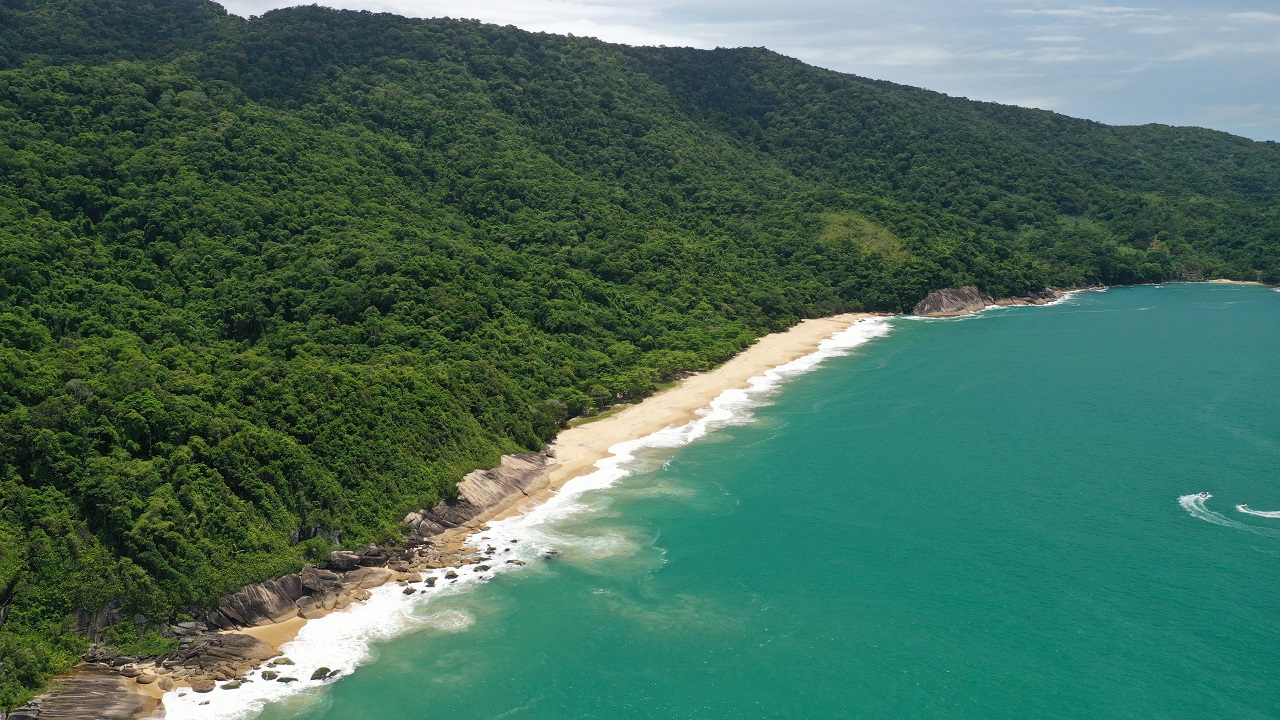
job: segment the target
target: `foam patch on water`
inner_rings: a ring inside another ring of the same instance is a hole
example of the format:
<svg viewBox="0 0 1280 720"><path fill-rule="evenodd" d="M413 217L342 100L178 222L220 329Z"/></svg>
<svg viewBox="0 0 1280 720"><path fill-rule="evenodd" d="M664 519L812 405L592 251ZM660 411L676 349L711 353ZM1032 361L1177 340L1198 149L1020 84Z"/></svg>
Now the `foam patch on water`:
<svg viewBox="0 0 1280 720"><path fill-rule="evenodd" d="M429 614L422 619L422 623L426 626L443 632L460 632L472 626L475 622L475 617L466 611L455 608Z"/></svg>
<svg viewBox="0 0 1280 720"><path fill-rule="evenodd" d="M841 355L890 331L890 318L870 318L859 321L822 342L815 352L749 379L747 388L724 391L687 424L665 428L648 436L613 445L609 456L597 462L594 471L566 482L556 494L524 514L491 523L490 527L471 536L467 544L480 550L485 557L479 564L424 572L424 577L436 577L435 588L415 582L416 593L405 595L403 587L393 584L372 589L370 600L306 623L295 640L280 648L296 664L252 671L241 688L200 694L184 688L166 693L163 708L165 720L242 720L259 714L270 702L318 700L324 685L354 672L359 665L372 659L372 645L422 627L447 632L464 632L477 621L470 613L456 609L432 610L431 600L464 592L503 573L528 567L561 554L596 559L637 552L639 548L625 537L609 532L574 535L556 527L560 522L593 508L593 493L610 488L631 472L637 454L646 450L682 447L719 428L752 421L752 412L787 379L811 371L827 359ZM295 680L285 683L261 678L265 669ZM319 680L309 679L322 667L333 675ZM444 578L451 569L458 577Z"/></svg>
<svg viewBox="0 0 1280 720"><path fill-rule="evenodd" d="M1236 505L1236 510L1243 513L1260 517L1271 518L1280 518L1280 511L1262 511L1251 509L1245 504Z"/></svg>
<svg viewBox="0 0 1280 720"><path fill-rule="evenodd" d="M1267 536L1274 537L1280 536L1278 532L1272 529L1255 527L1232 519L1222 514L1207 508L1207 498L1202 497L1198 494L1183 495L1178 498L1179 504L1192 516L1210 523Z"/></svg>

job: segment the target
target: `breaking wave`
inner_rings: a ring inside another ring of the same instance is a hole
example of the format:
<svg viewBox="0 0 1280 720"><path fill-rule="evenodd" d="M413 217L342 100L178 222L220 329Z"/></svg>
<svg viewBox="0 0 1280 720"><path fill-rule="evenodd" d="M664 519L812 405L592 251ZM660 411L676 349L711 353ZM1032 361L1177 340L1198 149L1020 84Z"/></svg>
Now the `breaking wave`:
<svg viewBox="0 0 1280 720"><path fill-rule="evenodd" d="M263 679L263 668L250 672L241 688L200 693L179 687L164 696L163 717L167 720L243 720L259 714L270 703L288 701L315 701L300 694L308 693L318 701L323 685L351 673L372 657L373 644L425 627L447 632L464 632L477 620L469 613L455 609L433 610L431 600L464 592L501 574L532 566L562 553L568 558L596 559L640 551L625 537L608 533L574 535L557 529L558 523L592 508L590 494L610 487L635 470L634 459L645 449L681 447L721 427L749 422L755 409L787 379L813 370L826 360L890 332L890 318L866 318L823 341L815 352L751 378L747 388L725 390L692 421L610 447L611 455L598 461L593 472L568 480L554 496L523 514L495 522L470 537L468 544L481 549L486 558L481 564L439 569L422 573L433 584L411 583L412 595L396 583L373 588L369 600L305 623L295 640L282 646L280 651L295 663L289 667L289 683ZM331 673L321 679L310 679L322 667Z"/></svg>

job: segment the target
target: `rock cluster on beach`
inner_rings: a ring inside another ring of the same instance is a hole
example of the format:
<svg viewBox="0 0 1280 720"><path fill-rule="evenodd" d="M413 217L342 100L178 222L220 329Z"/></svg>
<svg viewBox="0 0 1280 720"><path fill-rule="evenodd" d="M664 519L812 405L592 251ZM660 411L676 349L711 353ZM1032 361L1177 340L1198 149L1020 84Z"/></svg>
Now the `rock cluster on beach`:
<svg viewBox="0 0 1280 720"><path fill-rule="evenodd" d="M458 497L405 516L408 533L401 547L381 548L374 544L356 551L335 550L322 566L306 566L299 572L241 588L204 614L201 621L182 622L167 628L167 634L179 638L180 648L156 658L119 657L98 646L88 652L78 674L64 682L62 690L43 696L28 707L10 714L8 718L130 718L141 712L137 694L125 691L130 683L156 686L163 691L186 685L196 692L238 688L248 672L274 657L273 663L292 664L270 645L249 635L224 631L281 622L294 618L313 619L368 598L372 588L389 583L423 583L428 587L435 586L436 576L424 577L426 571L478 563L491 554L467 547L464 540L489 515L527 496L554 464L553 453L505 455L499 467L470 473L458 484ZM119 607L107 606L82 621L88 631L120 621ZM262 673L263 679L287 682L299 680L274 670ZM457 578L457 573L449 570L442 578Z"/></svg>

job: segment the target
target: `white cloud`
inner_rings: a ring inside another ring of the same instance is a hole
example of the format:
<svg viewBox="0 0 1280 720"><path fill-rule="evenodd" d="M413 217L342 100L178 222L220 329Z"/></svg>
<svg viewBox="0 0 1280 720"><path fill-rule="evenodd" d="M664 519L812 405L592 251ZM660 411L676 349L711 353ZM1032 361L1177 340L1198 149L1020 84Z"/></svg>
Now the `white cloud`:
<svg viewBox="0 0 1280 720"><path fill-rule="evenodd" d="M1280 83L1274 83L1266 69L1280 67L1280 11L1263 11L1276 0L1153 0L909 0L479 0L220 0L229 10L243 16L261 14L274 7L313 2L348 9L392 12L417 17L464 17L531 30L593 37L628 44L712 47L764 46L822 67L933 89L953 95L1049 109L1108 122L1199 122L1217 117L1221 129L1280 139L1280 113L1246 122L1227 113L1191 117L1192 107L1247 106L1264 101L1271 110L1280 106ZM1130 82L1117 91L1112 83L1123 74Z"/></svg>
<svg viewBox="0 0 1280 720"><path fill-rule="evenodd" d="M1199 59L1227 55L1257 55L1261 54L1280 55L1280 37L1269 41L1213 42L1199 43L1171 56L1170 61L1181 62Z"/></svg>
<svg viewBox="0 0 1280 720"><path fill-rule="evenodd" d="M914 44L868 44L837 50L816 50L816 54L823 55L857 67L864 66L932 66L947 64L956 58L954 53L940 47Z"/></svg>
<svg viewBox="0 0 1280 720"><path fill-rule="evenodd" d="M1172 16L1159 13L1158 9L1123 6L1083 5L1065 8L1021 8L1013 10L1013 13L1021 15L1034 15L1082 20L1107 24L1122 20L1136 19L1151 20L1172 20Z"/></svg>
<svg viewBox="0 0 1280 720"><path fill-rule="evenodd" d="M1043 63L1065 63L1092 60L1101 60L1106 59L1105 55L1087 50L1081 47L1051 47L1039 48L1029 56L1032 61Z"/></svg>
<svg viewBox="0 0 1280 720"><path fill-rule="evenodd" d="M1242 12L1230 13L1226 16L1231 19L1259 22L1280 22L1280 14L1260 11L1250 11L1248 12Z"/></svg>
<svg viewBox="0 0 1280 720"><path fill-rule="evenodd" d="M1064 100L1060 97L1032 97L1028 98L1000 98L988 100L991 102L1028 108L1047 110L1055 110L1063 104Z"/></svg>

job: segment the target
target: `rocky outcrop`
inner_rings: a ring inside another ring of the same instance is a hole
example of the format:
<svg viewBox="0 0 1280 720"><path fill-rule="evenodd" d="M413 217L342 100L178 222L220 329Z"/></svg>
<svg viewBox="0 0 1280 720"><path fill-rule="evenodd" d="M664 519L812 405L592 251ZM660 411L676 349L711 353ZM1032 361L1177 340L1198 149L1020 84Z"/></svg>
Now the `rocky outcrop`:
<svg viewBox="0 0 1280 720"><path fill-rule="evenodd" d="M964 315L981 310L991 305L1009 306L1028 305L1042 305L1059 299L1068 291L1084 288L1072 288L1068 289L1050 288L1022 295L994 299L990 296L983 294L973 285L959 288L950 288L932 292L913 309L915 315L925 317L952 317Z"/></svg>
<svg viewBox="0 0 1280 720"><path fill-rule="evenodd" d="M76 676L74 682L59 683L57 687L23 708L11 712L8 716L9 720L125 720L146 714L155 709L157 703L129 690L127 683L133 683L113 673L97 672L87 672Z"/></svg>
<svg viewBox="0 0 1280 720"><path fill-rule="evenodd" d="M266 643L252 636L236 633L210 633L200 637L199 641L187 648L175 650L159 659L158 667L170 670L181 679L205 677L215 680L240 679L247 671L280 654Z"/></svg>
<svg viewBox="0 0 1280 720"><path fill-rule="evenodd" d="M257 584L245 586L238 592L224 598L216 610L207 617L206 622L213 627L230 627L269 624L297 616L297 600L306 594L299 574L292 574Z"/></svg>
<svg viewBox="0 0 1280 720"><path fill-rule="evenodd" d="M215 631L274 623L295 617L314 618L370 597L370 589L391 582L435 584L436 577L425 578L419 571L479 562L461 540L462 531L442 537L450 529L475 527L497 510L530 493L551 468L553 454L507 455L498 468L471 472L458 484L458 497L404 517L409 532L402 547L382 548L374 544L356 551L334 551L325 567L307 566L298 573L243 587L223 600L200 620L158 628L181 641L178 649L157 658L116 657L108 648L96 646L85 654L86 670L64 683L75 694L112 696L87 705L95 709L85 717L129 717L137 714L136 694L121 689L131 684L156 684L162 691L186 684L196 692L211 692L219 681L224 688L235 687L248 671L277 654L270 646L248 635ZM78 617L80 628L92 637L100 629L124 621L118 604L108 604L95 614ZM112 702L133 708L115 716L103 709ZM47 704L30 710L40 716L78 718L82 715L46 715ZM48 699L59 712L74 706L52 696ZM133 617L139 628L149 627L146 617ZM296 681L296 677L278 678L280 682Z"/></svg>
<svg viewBox="0 0 1280 720"><path fill-rule="evenodd" d="M965 286L960 288L948 288L932 292L913 309L914 314L923 317L950 317L964 315L984 308L995 303L993 298L980 292L975 286Z"/></svg>
<svg viewBox="0 0 1280 720"><path fill-rule="evenodd" d="M427 537L438 534L446 529L463 526L492 509L508 505L513 501L529 494L529 489L542 479L552 462L547 454L504 455L498 468L474 471L465 476L458 486L458 499L443 501L430 509L408 514L403 522L411 528L415 537Z"/></svg>
<svg viewBox="0 0 1280 720"><path fill-rule="evenodd" d="M1005 306L1032 305L1042 305L1059 299L1068 291L1056 288L1049 288L1042 291L1030 293L1025 295L1000 298L995 301L995 304Z"/></svg>

